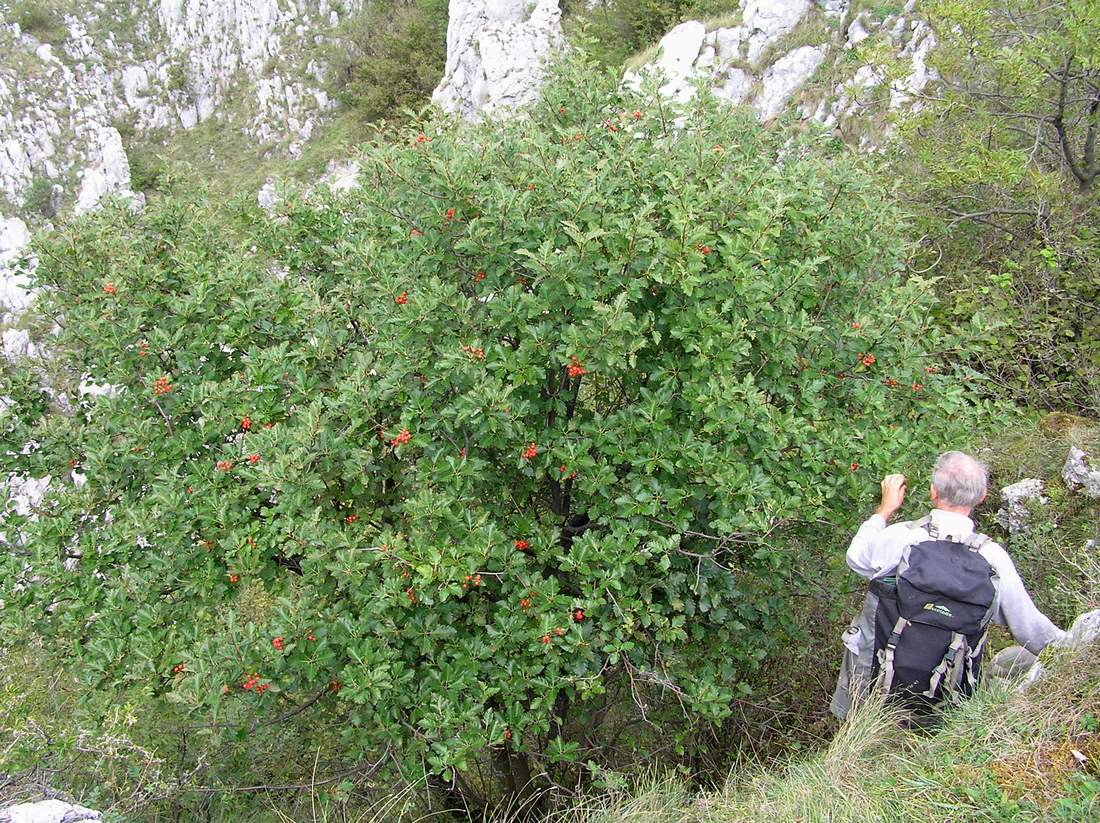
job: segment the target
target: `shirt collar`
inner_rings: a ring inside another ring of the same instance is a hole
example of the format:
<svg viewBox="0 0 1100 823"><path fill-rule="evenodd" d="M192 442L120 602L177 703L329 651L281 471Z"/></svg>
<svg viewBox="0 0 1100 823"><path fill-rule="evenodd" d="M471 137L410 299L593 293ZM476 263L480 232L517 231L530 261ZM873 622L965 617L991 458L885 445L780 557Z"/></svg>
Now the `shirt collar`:
<svg viewBox="0 0 1100 823"><path fill-rule="evenodd" d="M936 525L941 534L961 539L969 536L975 529L975 524L969 517L956 513L933 508L930 514L932 522Z"/></svg>

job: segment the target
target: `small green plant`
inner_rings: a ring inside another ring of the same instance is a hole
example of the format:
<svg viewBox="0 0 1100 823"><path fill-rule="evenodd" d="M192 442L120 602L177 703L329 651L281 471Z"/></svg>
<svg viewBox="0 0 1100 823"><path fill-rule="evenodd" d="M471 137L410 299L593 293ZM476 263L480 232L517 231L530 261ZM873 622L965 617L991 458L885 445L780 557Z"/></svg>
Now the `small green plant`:
<svg viewBox="0 0 1100 823"><path fill-rule="evenodd" d="M11 5L11 19L19 25L22 30L42 41L56 45L64 41L68 34L63 15L68 5L61 0L21 0Z"/></svg>
<svg viewBox="0 0 1100 823"><path fill-rule="evenodd" d="M23 194L23 207L26 211L48 219L53 218L56 214L56 206L53 191L53 181L43 176L36 176Z"/></svg>

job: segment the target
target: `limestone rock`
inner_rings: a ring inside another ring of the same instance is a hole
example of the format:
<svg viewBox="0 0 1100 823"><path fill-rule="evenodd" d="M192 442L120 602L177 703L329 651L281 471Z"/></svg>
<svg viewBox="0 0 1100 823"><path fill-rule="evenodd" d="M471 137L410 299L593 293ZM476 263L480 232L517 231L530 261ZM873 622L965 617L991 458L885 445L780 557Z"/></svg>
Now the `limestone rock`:
<svg viewBox="0 0 1100 823"><path fill-rule="evenodd" d="M444 76L433 94L433 100L445 110L469 117L479 114L515 109L536 100L545 72L547 60L564 46L559 0L450 0L447 39L447 55Z"/></svg>
<svg viewBox="0 0 1100 823"><path fill-rule="evenodd" d="M825 59L826 51L823 47L803 46L780 58L763 76L761 92L754 104L761 118L765 120L772 118L781 112L792 94L810 78Z"/></svg>
<svg viewBox="0 0 1100 823"><path fill-rule="evenodd" d="M1052 646L1057 648L1078 649L1097 642L1100 638L1100 609L1096 609L1078 616L1071 627L1062 638L1053 642ZM1027 672L1019 688L1027 688L1041 679L1047 671L1041 660L1037 660Z"/></svg>
<svg viewBox="0 0 1100 823"><path fill-rule="evenodd" d="M112 127L103 127L98 132L96 144L89 158L93 163L82 172L74 210L78 214L84 213L94 208L104 196L111 194L126 194L134 196L130 189L130 171L128 159L124 150L121 136L117 129Z"/></svg>
<svg viewBox="0 0 1100 823"><path fill-rule="evenodd" d="M1089 498L1100 498L1100 468L1093 467L1088 455L1078 447L1071 447L1069 454L1063 468L1062 476L1068 488L1072 490L1079 490Z"/></svg>
<svg viewBox="0 0 1100 823"><path fill-rule="evenodd" d="M98 821L102 819L100 813L82 806L69 803L56 799L50 799L37 802L19 804L0 811L0 823L82 823L86 821Z"/></svg>
<svg viewBox="0 0 1100 823"><path fill-rule="evenodd" d="M1044 506L1048 499L1043 495L1044 485L1042 480L1034 478L1027 478L1005 487L1001 490L1002 505L996 514L997 522L1012 535L1028 533L1031 526L1031 513L1028 503L1037 502Z"/></svg>
<svg viewBox="0 0 1100 823"><path fill-rule="evenodd" d="M26 310L34 296L30 288L29 277L30 271L33 267L33 261L28 265L21 265L20 261L23 257L30 242L30 234L24 222L18 218L0 218L0 321L8 321L12 315L17 315Z"/></svg>
<svg viewBox="0 0 1100 823"><path fill-rule="evenodd" d="M745 0L742 9L742 25L748 34L747 39L748 44L747 59L754 63L768 45L793 30L810 9L812 5L811 0Z"/></svg>

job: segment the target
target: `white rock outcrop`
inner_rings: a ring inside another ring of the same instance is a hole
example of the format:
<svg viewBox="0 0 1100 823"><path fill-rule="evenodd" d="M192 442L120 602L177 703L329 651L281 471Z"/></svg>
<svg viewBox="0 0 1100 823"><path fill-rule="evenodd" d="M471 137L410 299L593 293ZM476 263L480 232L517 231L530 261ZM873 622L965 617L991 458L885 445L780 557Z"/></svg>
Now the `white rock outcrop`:
<svg viewBox="0 0 1100 823"><path fill-rule="evenodd" d="M1044 494L1044 485L1041 479L1027 478L1005 487L1001 491L1002 505L995 515L997 521L1010 535L1025 534L1031 530L1031 506L1035 504L1044 505L1048 502Z"/></svg>
<svg viewBox="0 0 1100 823"><path fill-rule="evenodd" d="M33 267L33 261L23 264L23 260L30 242L30 233L25 223L19 218L0 218L0 322L7 323L12 317L26 310L33 298L29 283L29 276Z"/></svg>
<svg viewBox="0 0 1100 823"><path fill-rule="evenodd" d="M121 140L107 134L121 122L138 132L187 129L212 118L258 142L281 145L290 154L296 154L334 104L322 87L326 69L309 56L334 35L333 28L362 5L362 0L156 0L150 3L84 3L79 15L64 14L65 38L55 44L43 44L0 14L0 173L0 195L14 208L22 207L27 192L42 181L59 185L84 210L92 207L98 195L126 192L130 185Z"/></svg>
<svg viewBox="0 0 1100 823"><path fill-rule="evenodd" d="M778 60L766 71L761 80L761 91L753 103L761 119L768 120L782 112L793 93L803 86L825 59L826 51L822 48L811 46L804 46L796 49Z"/></svg>
<svg viewBox="0 0 1100 823"><path fill-rule="evenodd" d="M1100 498L1100 469L1092 465L1087 454L1082 450L1076 447L1072 447L1063 468L1062 475L1064 481L1071 490L1078 491L1091 498Z"/></svg>
<svg viewBox="0 0 1100 823"><path fill-rule="evenodd" d="M536 100L545 74L547 61L564 47L559 0L450 0L447 39L447 54L444 76L433 94L433 100L445 110L467 116L514 109Z"/></svg>
<svg viewBox="0 0 1100 823"><path fill-rule="evenodd" d="M700 21L685 21L669 31L658 45L657 56L645 65L624 75L624 84L636 88L651 74L661 77L661 94L680 103L690 99L701 82L716 95L734 104L750 104L765 121L795 107L799 116L833 126L862 117L871 118L889 110L902 114L921 108L920 94L938 76L927 60L936 41L927 22L913 16L915 5L909 2L898 14L883 16L867 9L850 18L850 3L845 0L742 0L740 23L708 30ZM886 66L852 59L853 52L858 58L866 42L870 55L875 45L883 45L908 69L878 94L890 75L898 76ZM842 79L825 88L814 88L814 77L825 68ZM876 145L876 133L883 137L890 132L886 122L861 139L861 145ZM822 26L833 31L833 35L821 37Z"/></svg>
<svg viewBox="0 0 1100 823"><path fill-rule="evenodd" d="M101 813L85 807L55 799L50 799L36 802L23 803L0 810L0 823L83 823L102 820Z"/></svg>

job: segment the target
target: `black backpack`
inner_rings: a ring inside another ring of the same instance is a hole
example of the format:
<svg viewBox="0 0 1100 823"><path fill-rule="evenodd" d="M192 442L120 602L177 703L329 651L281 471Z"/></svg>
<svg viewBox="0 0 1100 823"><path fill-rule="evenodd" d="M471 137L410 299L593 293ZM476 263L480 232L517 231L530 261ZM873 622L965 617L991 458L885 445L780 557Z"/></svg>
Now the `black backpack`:
<svg viewBox="0 0 1100 823"><path fill-rule="evenodd" d="M910 710L932 710L953 694L970 695L977 685L988 626L998 608L999 575L978 550L991 539L976 532L962 542L940 539L937 527L927 518L915 524L928 532L930 538L910 545L904 551L894 576L872 581L872 590L878 595L871 677L877 691L892 695Z"/></svg>

